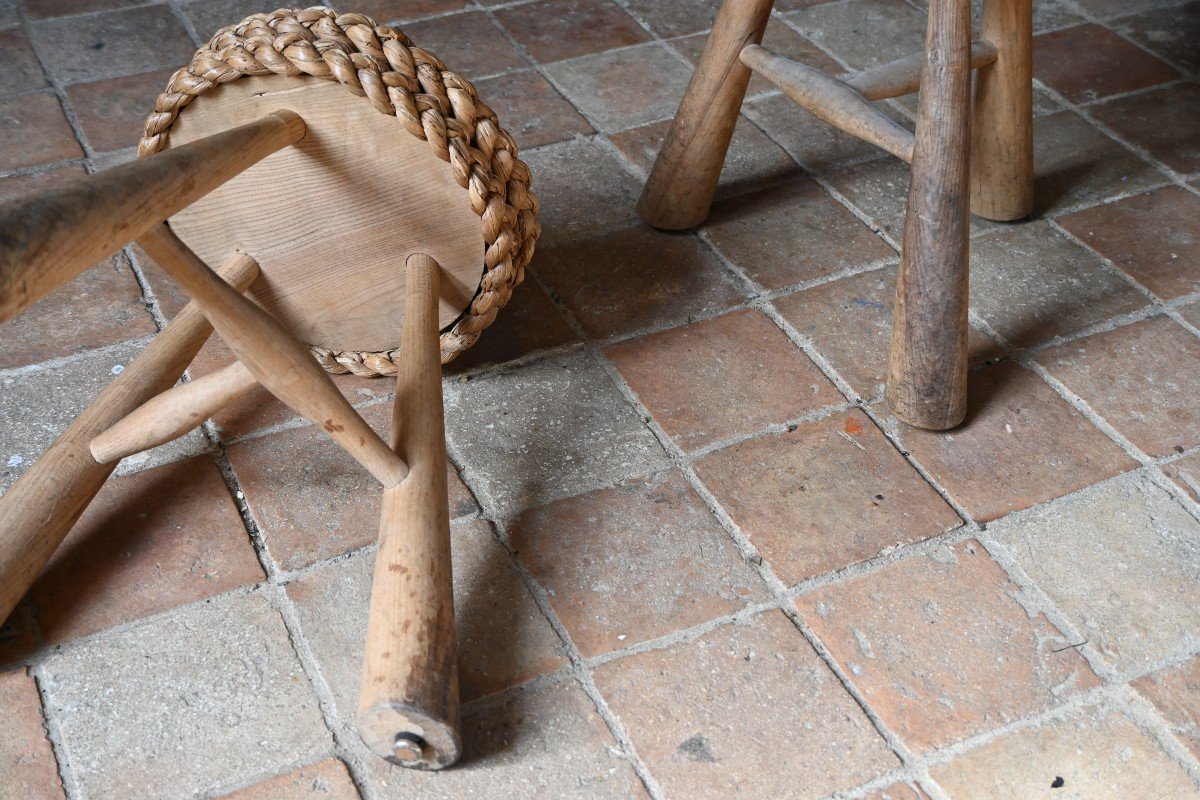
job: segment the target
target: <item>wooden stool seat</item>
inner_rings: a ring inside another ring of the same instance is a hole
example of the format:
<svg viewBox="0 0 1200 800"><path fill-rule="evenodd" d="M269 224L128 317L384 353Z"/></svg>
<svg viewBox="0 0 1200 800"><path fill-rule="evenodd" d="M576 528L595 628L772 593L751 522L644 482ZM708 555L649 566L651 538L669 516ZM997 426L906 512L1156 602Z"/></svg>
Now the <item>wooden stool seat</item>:
<svg viewBox="0 0 1200 800"><path fill-rule="evenodd" d="M513 141L470 84L398 31L359 15L314 8L255 15L220 32L169 80L146 124L139 160L0 206L0 323L135 238L192 300L0 499L0 622L6 619L121 458L171 440L197 427L240 394L261 385L336 441L382 484L383 501L357 723L362 740L378 755L403 766L436 770L457 762L461 749L440 365L474 343L521 281L539 234L530 174ZM397 376L392 426L386 441L364 422L326 372ZM213 373L175 385L214 329L238 359Z"/></svg>

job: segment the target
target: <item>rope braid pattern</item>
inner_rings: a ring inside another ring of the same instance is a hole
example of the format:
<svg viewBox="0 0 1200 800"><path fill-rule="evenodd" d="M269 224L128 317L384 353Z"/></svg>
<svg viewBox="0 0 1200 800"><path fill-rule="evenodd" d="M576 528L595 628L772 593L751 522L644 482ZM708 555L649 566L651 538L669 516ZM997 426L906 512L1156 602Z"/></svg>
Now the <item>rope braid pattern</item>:
<svg viewBox="0 0 1200 800"><path fill-rule="evenodd" d="M284 9L248 17L239 24L221 29L193 58L191 63L173 74L147 120L137 153L142 157L167 148L169 131L179 114L195 97L246 75L307 75L339 82L355 95L366 97L378 112L397 117L409 134L427 142L437 156L449 164L454 178L469 194L470 207L482 218L485 247L483 277L478 291L462 316L440 335L441 357L444 364L475 343L521 282L540 233L537 197L530 191L531 175L511 136L499 126L495 112L480 100L472 83L446 68L436 56L414 45L404 33L359 14L339 14L327 8L315 7L302 10ZM320 363L331 373L370 377L395 374L398 349L376 353L333 350L309 346Z"/></svg>

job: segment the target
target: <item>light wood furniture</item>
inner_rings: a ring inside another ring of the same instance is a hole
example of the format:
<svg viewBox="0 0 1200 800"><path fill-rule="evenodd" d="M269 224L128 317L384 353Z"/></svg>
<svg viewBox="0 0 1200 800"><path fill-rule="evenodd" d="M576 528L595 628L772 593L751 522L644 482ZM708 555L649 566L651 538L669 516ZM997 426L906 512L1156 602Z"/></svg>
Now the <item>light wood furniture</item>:
<svg viewBox="0 0 1200 800"><path fill-rule="evenodd" d="M529 174L512 141L471 85L402 34L363 17L317 8L257 15L222 31L171 79L148 121L138 161L0 206L0 323L135 238L192 299L179 315L0 499L0 622L8 616L121 458L190 432L233 399L259 384L326 432L382 484L383 503L358 715L359 733L375 753L403 766L437 769L456 762L461 751L440 364L472 344L520 282L539 233ZM397 375L391 441L378 437L339 391L326 371ZM238 360L214 373L174 386L215 328Z"/></svg>
<svg viewBox="0 0 1200 800"><path fill-rule="evenodd" d="M895 305L886 402L901 420L924 429L948 429L962 422L966 412L967 362L968 212L1004 222L1021 218L1032 212L1032 0L984 0L980 39L972 41L970 0L931 0L925 51L840 81L778 55L760 46L774 0L724 0L705 49L637 205L641 217L653 227L674 230L697 226L707 217L750 75L757 72L813 115L912 164L912 171ZM921 90L915 135L895 122L871 102ZM978 71L972 99L972 70Z"/></svg>

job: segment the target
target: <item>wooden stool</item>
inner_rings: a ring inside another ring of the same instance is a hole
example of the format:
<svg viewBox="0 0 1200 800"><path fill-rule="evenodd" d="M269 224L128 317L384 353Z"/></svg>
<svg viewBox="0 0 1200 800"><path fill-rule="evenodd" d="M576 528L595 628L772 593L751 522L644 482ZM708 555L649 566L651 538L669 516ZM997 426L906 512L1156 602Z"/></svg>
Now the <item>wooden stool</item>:
<svg viewBox="0 0 1200 800"><path fill-rule="evenodd" d="M931 0L925 51L840 81L764 49L760 44L774 0L724 0L704 51L642 194L637 210L654 227L675 230L698 226L707 216L752 69L816 117L911 163L912 169L893 322L887 389L888 406L905 422L922 428L945 429L959 424L966 414L968 275L968 206L976 214L993 220L1017 220L1032 212L1032 0L984 0L981 39L972 42L970 0ZM870 103L921 90L915 136ZM971 69L979 69L973 105Z"/></svg>
<svg viewBox="0 0 1200 800"><path fill-rule="evenodd" d="M539 233L529 173L513 142L470 84L399 32L362 16L314 8L255 15L219 33L172 77L147 122L137 161L0 207L0 323L135 238L191 297L191 301L0 500L0 622L8 616L120 459L190 432L231 400L259 384L328 433L383 485L382 515L357 722L371 750L403 766L438 769L459 759L460 739L440 364L472 344L520 283ZM398 376L390 443L373 433L319 365L333 371ZM173 386L215 328L239 360L214 373Z"/></svg>

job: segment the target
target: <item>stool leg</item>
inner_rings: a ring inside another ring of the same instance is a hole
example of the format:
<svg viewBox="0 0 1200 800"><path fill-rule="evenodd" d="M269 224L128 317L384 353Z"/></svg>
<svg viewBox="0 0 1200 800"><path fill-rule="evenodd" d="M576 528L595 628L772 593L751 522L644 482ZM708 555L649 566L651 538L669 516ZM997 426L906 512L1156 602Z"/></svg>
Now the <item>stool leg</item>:
<svg viewBox="0 0 1200 800"><path fill-rule="evenodd" d="M922 428L947 429L961 422L966 412L968 276L968 192L971 75L969 60L971 35L970 0L931 0L912 171L894 313L887 391L887 403L901 420Z"/></svg>
<svg viewBox="0 0 1200 800"><path fill-rule="evenodd" d="M1033 210L1032 65L1032 0L985 0L980 36L997 46L997 61L978 71L972 135L971 208L975 214L992 220L1009 221L1027 217Z"/></svg>
<svg viewBox="0 0 1200 800"><path fill-rule="evenodd" d="M716 18L703 54L690 82L638 203L638 214L651 226L662 229L679 230L695 227L707 217L751 73L739 60L740 51L747 45L761 42L774 0L725 0Z"/></svg>
<svg viewBox="0 0 1200 800"><path fill-rule="evenodd" d="M451 554L438 317L439 264L426 254L414 254L407 263L409 296L404 319L390 444L408 463L411 472L399 485L384 490L378 550L374 573L357 720L359 734L375 754L405 767L441 769L456 762L462 749L456 660Z"/></svg>

